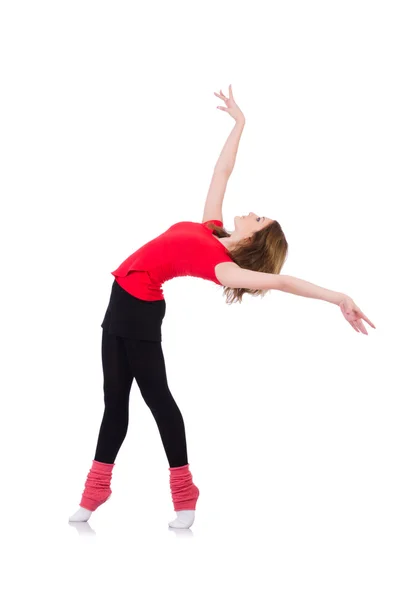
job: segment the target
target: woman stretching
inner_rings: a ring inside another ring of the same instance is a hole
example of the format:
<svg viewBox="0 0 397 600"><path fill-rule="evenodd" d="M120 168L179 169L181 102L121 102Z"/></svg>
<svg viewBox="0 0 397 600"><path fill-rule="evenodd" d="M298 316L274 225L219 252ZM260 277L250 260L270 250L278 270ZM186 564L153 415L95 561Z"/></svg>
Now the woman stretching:
<svg viewBox="0 0 397 600"><path fill-rule="evenodd" d="M130 389L135 377L143 398L156 421L169 465L170 489L176 517L168 526L176 528L189 528L194 521L199 489L193 482L188 460L184 421L167 383L166 370L162 348L161 328L166 306L161 286L166 281L179 276L192 276L206 279L224 287L227 303L241 302L244 293L262 297L271 289L327 301L339 306L344 317L355 331L367 334L363 321L376 328L348 295L320 287L301 279L279 274L287 257L288 245L280 224L275 220L252 213L234 218L235 230L230 233L223 228L222 204L228 180L233 170L239 143L245 124L245 118L235 101L229 85L229 97L215 93L226 105L218 108L229 113L236 123L225 144L215 167L205 204L202 222L181 221L131 254L112 274L114 278L109 304L102 324L102 358L104 382L104 412L93 462L87 476L79 508L69 521L87 521L93 512L110 497L112 473L117 455L125 438L128 426Z"/></svg>

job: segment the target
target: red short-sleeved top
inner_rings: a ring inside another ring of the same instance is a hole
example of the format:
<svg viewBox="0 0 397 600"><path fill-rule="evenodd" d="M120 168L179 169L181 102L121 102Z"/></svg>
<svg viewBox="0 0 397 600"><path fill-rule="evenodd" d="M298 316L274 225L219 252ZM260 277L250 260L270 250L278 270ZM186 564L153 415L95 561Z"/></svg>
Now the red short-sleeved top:
<svg viewBox="0 0 397 600"><path fill-rule="evenodd" d="M151 301L164 299L162 284L175 277L188 276L199 277L221 285L215 274L215 266L222 262L234 262L226 248L207 225L211 223L223 226L222 220L211 220L203 223L185 221L179 222L173 225L163 233L142 246L121 263L116 270L111 272L121 287L133 295L141 299Z"/></svg>

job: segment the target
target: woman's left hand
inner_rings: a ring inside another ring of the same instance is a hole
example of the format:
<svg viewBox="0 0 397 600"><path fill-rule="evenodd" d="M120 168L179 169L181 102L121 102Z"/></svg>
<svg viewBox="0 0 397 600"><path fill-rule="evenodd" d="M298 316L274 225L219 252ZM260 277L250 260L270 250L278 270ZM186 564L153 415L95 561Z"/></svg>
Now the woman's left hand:
<svg viewBox="0 0 397 600"><path fill-rule="evenodd" d="M217 108L226 112L236 121L241 121L245 122L245 117L244 115L236 103L233 96L232 87L230 83L229 88L229 98L226 97L220 89L220 94L214 92L215 95L225 102L226 108L221 106L217 106Z"/></svg>
<svg viewBox="0 0 397 600"><path fill-rule="evenodd" d="M360 332L360 331L366 335L368 335L368 333L363 323L362 324L362 319L366 321L372 328L376 329L375 325L372 323L355 303L351 297L345 295L345 298L340 302L339 306L345 319L347 320L355 331Z"/></svg>

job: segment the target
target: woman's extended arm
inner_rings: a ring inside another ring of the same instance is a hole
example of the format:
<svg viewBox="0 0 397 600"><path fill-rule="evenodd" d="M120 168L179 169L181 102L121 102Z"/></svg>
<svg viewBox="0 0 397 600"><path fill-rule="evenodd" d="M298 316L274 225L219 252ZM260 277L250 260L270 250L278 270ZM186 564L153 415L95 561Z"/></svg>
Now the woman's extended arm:
<svg viewBox="0 0 397 600"><path fill-rule="evenodd" d="M236 263L224 262L215 266L215 273L219 282L224 286L232 288L242 288L254 290L277 290L311 298L324 300L338 305L348 295L323 288L304 280L289 275L279 274L265 273L239 267Z"/></svg>
<svg viewBox="0 0 397 600"><path fill-rule="evenodd" d="M310 298L322 300L338 305L349 295L343 293L324 288L302 279L297 278L289 275L279 275L280 279L280 290L285 292Z"/></svg>
<svg viewBox="0 0 397 600"><path fill-rule="evenodd" d="M361 320L362 318L375 329L375 326L347 294L320 287L305 280L288 275L264 273L242 268L234 263L228 262L222 262L215 266L215 273L218 280L223 286L234 288L245 288L251 290L277 290L311 298L323 300L338 305L341 310L344 317L349 323L355 331L368 334Z"/></svg>
<svg viewBox="0 0 397 600"><path fill-rule="evenodd" d="M226 141L213 171L225 171L230 174L233 170L241 136L245 126L245 118L240 118L235 124L233 129L229 135Z"/></svg>
<svg viewBox="0 0 397 600"><path fill-rule="evenodd" d="M376 329L375 325L367 317L355 303L351 297L345 294L327 289L313 284L307 281L287 275L281 275L280 290L306 297L323 300L338 305L344 317L356 332L368 335L367 331L361 319L366 321L372 328Z"/></svg>

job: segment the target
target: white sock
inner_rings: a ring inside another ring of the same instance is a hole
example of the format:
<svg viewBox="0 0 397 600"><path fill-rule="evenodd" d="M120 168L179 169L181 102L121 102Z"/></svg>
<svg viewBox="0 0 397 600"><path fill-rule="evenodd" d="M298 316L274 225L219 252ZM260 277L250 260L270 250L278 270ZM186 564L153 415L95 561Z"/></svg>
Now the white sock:
<svg viewBox="0 0 397 600"><path fill-rule="evenodd" d="M195 510L183 510L181 511L176 511L177 518L169 523L169 527L175 528L186 529L190 527L194 523L195 517Z"/></svg>
<svg viewBox="0 0 397 600"><path fill-rule="evenodd" d="M69 522L83 522L88 521L93 511L90 510L82 507L81 507L69 518ZM103 504L108 501L111 496L111 492L109 496L102 504Z"/></svg>
<svg viewBox="0 0 397 600"><path fill-rule="evenodd" d="M91 511L82 507L81 507L69 518L69 522L83 522L88 521L93 511Z"/></svg>

